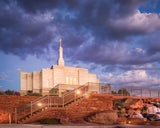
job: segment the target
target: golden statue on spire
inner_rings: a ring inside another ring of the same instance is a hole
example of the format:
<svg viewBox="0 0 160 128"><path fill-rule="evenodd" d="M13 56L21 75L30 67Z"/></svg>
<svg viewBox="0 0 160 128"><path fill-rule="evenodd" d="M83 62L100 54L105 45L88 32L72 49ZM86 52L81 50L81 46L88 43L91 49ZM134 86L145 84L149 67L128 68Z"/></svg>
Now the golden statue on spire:
<svg viewBox="0 0 160 128"><path fill-rule="evenodd" d="M61 43L62 39L60 39L59 41L60 43L60 47L61 45Z"/></svg>

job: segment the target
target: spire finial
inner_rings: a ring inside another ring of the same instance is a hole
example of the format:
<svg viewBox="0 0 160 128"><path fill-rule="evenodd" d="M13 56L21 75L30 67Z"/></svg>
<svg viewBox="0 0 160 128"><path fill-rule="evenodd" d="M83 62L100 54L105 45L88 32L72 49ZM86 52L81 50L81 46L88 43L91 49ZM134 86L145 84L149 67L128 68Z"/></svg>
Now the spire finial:
<svg viewBox="0 0 160 128"><path fill-rule="evenodd" d="M61 43L62 39L60 39L59 41L60 43L60 47L61 45Z"/></svg>
<svg viewBox="0 0 160 128"><path fill-rule="evenodd" d="M64 66L63 53L63 48L61 47L61 43L62 39L59 39L60 45L59 50L59 54L58 65L63 66Z"/></svg>

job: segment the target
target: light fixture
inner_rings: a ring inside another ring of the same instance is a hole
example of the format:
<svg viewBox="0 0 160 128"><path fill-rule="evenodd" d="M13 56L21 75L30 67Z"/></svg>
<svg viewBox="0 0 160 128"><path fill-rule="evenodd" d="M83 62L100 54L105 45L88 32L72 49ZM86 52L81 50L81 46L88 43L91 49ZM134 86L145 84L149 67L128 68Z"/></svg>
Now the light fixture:
<svg viewBox="0 0 160 128"><path fill-rule="evenodd" d="M128 121L128 124L131 124L131 121Z"/></svg>
<svg viewBox="0 0 160 128"><path fill-rule="evenodd" d="M78 90L75 92L78 94L80 94L80 91Z"/></svg>
<svg viewBox="0 0 160 128"><path fill-rule="evenodd" d="M40 103L37 104L38 106L42 106L42 104Z"/></svg>

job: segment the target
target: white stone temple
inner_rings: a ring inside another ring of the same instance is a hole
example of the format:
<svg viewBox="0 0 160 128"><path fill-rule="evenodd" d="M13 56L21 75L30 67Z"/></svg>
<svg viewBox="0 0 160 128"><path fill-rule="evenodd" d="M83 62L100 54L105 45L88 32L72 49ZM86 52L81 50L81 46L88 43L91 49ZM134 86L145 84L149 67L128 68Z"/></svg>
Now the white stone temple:
<svg viewBox="0 0 160 128"><path fill-rule="evenodd" d="M21 89L20 94L23 95L27 95L27 92L39 93L43 95L49 95L55 88L59 90L60 94L61 92L61 91L73 89L83 85L89 82L92 83L99 83L99 79L97 79L96 74L90 74L88 73L88 69L72 67L64 66L63 51L63 49L61 45L61 40L60 38L59 56L57 65L53 65L52 68L49 68L43 69L39 72L37 71L33 71L33 73L25 72L21 72L20 75L20 79ZM97 93L99 92L99 87L97 86L96 88L90 87L90 91L93 91Z"/></svg>

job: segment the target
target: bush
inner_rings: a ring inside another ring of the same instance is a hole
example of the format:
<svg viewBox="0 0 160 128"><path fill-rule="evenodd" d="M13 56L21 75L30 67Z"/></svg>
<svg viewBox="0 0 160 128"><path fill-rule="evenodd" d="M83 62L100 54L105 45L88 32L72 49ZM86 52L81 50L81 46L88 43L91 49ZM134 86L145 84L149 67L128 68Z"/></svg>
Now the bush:
<svg viewBox="0 0 160 128"><path fill-rule="evenodd" d="M26 96L43 96L39 93L33 93L32 91L28 91Z"/></svg>
<svg viewBox="0 0 160 128"><path fill-rule="evenodd" d="M118 100L114 101L114 104L117 108L117 106L121 106L121 108L125 108L126 105L123 99L122 100Z"/></svg>
<svg viewBox="0 0 160 128"><path fill-rule="evenodd" d="M0 95L3 95L3 92L0 91Z"/></svg>
<svg viewBox="0 0 160 128"><path fill-rule="evenodd" d="M56 118L53 118L49 119L42 119L40 120L40 124L61 124L60 121L61 120Z"/></svg>
<svg viewBox="0 0 160 128"><path fill-rule="evenodd" d="M124 96L130 96L130 93L126 90L128 89L122 88L118 90L118 94L120 94Z"/></svg>
<svg viewBox="0 0 160 128"><path fill-rule="evenodd" d="M17 96L20 96L20 92L15 92L16 97Z"/></svg>
<svg viewBox="0 0 160 128"><path fill-rule="evenodd" d="M6 90L4 93L7 95L15 95L15 92L12 90Z"/></svg>

